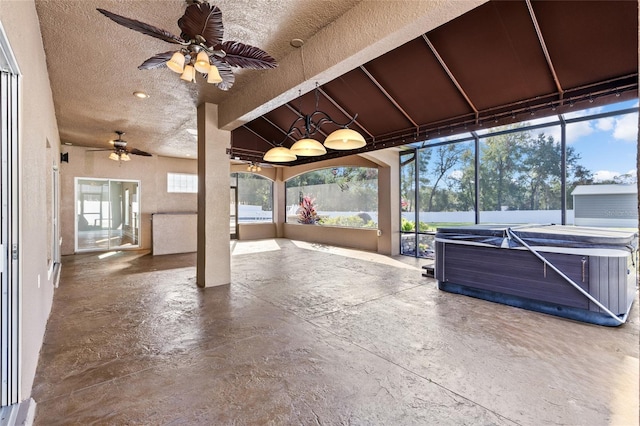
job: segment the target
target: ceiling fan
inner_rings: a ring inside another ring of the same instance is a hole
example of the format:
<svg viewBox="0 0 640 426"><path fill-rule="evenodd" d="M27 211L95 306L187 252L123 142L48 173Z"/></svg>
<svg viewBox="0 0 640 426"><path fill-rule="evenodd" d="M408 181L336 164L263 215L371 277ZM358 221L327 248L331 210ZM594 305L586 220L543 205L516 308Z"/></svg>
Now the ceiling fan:
<svg viewBox="0 0 640 426"><path fill-rule="evenodd" d="M98 8L98 11L118 24L158 39L171 43L180 45L179 50L159 53L144 61L138 69L155 69L167 66L171 70L181 74L182 80L195 81L196 70L204 75L209 83L214 83L220 90L230 90L235 80L231 67L254 69L268 69L277 67L277 62L263 50L237 41L223 41L223 27L221 10L215 5L211 5L205 0L187 0L190 4L186 9L183 16L178 20L178 25L181 30L180 36L174 35L167 31L134 19L129 18Z"/></svg>
<svg viewBox="0 0 640 426"><path fill-rule="evenodd" d="M108 151L113 150L113 152L109 155L109 159L116 161L130 161L129 154L136 155L145 156L149 157L153 155L152 154L138 149L132 148L131 149L127 148L127 141L123 140L121 136L125 134L125 132L118 130L114 131L118 136L118 138L110 142L113 143L113 148L109 149L105 149L91 150L94 151Z"/></svg>

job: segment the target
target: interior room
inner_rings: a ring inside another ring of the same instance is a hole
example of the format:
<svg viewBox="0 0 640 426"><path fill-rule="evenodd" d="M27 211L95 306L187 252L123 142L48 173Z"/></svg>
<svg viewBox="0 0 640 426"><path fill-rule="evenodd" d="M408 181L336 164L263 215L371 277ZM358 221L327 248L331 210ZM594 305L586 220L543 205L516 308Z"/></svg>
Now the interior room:
<svg viewBox="0 0 640 426"><path fill-rule="evenodd" d="M2 284L2 424L15 424L637 424L639 409L637 247L620 261L620 322L602 325L563 315L566 307L535 311L443 287L444 274L475 278L480 268L463 256L452 266L437 263L454 250L437 230L507 224L509 230L532 225L585 226L638 238L638 1L436 1L308 0L265 1L141 0L24 0L0 2L0 86L2 219L0 273ZM588 280L601 273L579 248L577 276ZM603 306L589 295L585 310L607 312L613 292Z"/></svg>

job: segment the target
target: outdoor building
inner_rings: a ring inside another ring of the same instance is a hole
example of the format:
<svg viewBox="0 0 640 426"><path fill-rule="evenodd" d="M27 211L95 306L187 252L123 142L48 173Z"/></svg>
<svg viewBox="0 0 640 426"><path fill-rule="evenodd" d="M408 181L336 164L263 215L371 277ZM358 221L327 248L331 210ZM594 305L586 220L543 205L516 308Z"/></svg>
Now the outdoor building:
<svg viewBox="0 0 640 426"><path fill-rule="evenodd" d="M579 226L591 226L638 228L638 216L637 203L638 197L637 184L622 184L620 185L578 185L572 192L574 207L574 223Z"/></svg>

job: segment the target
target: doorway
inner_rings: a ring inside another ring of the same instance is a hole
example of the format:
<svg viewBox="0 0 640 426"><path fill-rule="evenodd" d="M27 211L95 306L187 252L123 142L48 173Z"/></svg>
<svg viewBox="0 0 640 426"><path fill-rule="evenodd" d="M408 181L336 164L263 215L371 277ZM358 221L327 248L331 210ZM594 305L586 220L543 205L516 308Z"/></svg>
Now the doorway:
<svg viewBox="0 0 640 426"><path fill-rule="evenodd" d="M140 182L136 181L84 178L76 178L76 234L75 248L76 252L87 251L104 251L108 250L139 247L140 225Z"/></svg>
<svg viewBox="0 0 640 426"><path fill-rule="evenodd" d="M230 239L238 239L238 220L237 187L230 187Z"/></svg>

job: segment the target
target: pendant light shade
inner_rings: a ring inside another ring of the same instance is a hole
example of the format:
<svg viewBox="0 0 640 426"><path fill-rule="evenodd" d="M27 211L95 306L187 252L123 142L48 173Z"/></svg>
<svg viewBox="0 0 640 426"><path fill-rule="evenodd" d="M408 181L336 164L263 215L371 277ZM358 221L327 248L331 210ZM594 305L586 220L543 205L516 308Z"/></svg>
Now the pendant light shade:
<svg viewBox="0 0 640 426"><path fill-rule="evenodd" d="M218 68L214 65L212 64L208 67L207 74L208 74L207 81L209 83L218 83L222 82L222 77L220 76Z"/></svg>
<svg viewBox="0 0 640 426"><path fill-rule="evenodd" d="M296 141L289 150L297 156L318 156L326 154L326 149L321 143L316 140L310 138L307 138Z"/></svg>
<svg viewBox="0 0 640 426"><path fill-rule="evenodd" d="M200 51L197 55L195 64L194 65L195 69L199 72L203 73L207 73L209 70L210 62L209 57L207 53L203 51Z"/></svg>
<svg viewBox="0 0 640 426"><path fill-rule="evenodd" d="M184 71L182 74L180 78L186 81L195 81L195 70L193 66L191 65L187 65L184 67Z"/></svg>
<svg viewBox="0 0 640 426"><path fill-rule="evenodd" d="M119 161L119 155L114 152L113 152L109 155L109 159L116 161Z"/></svg>
<svg viewBox="0 0 640 426"><path fill-rule="evenodd" d="M128 154L126 153L122 153L120 156L120 160L123 161L130 161L130 158Z"/></svg>
<svg viewBox="0 0 640 426"><path fill-rule="evenodd" d="M183 73L184 69L185 58L183 54L181 52L177 51L173 55L171 59L166 64L168 68L177 73Z"/></svg>
<svg viewBox="0 0 640 426"><path fill-rule="evenodd" d="M357 149L365 146L366 142L363 136L359 133L353 130L346 128L333 131L326 139L324 143L325 147L337 150L348 150Z"/></svg>
<svg viewBox="0 0 640 426"><path fill-rule="evenodd" d="M293 161L297 159L296 155L289 150L288 148L284 147L274 147L265 153L263 160L273 162L286 162Z"/></svg>

